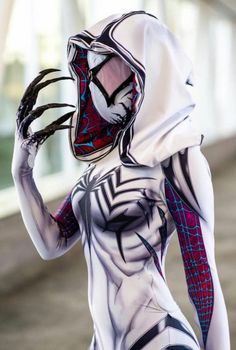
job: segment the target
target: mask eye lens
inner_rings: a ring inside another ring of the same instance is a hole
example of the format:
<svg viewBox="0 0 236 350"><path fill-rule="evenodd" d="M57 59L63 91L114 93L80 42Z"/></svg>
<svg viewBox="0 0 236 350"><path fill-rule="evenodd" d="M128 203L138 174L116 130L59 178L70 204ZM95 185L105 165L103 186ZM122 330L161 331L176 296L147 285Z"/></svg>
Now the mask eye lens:
<svg viewBox="0 0 236 350"><path fill-rule="evenodd" d="M127 80L127 86L129 83L129 77L131 76L132 72L130 68L128 66L121 58L117 56L113 56L112 58L103 65L97 73L96 76L100 83L106 91L109 97L110 96L115 92L113 91L120 90L119 87L124 88L125 83Z"/></svg>
<svg viewBox="0 0 236 350"><path fill-rule="evenodd" d="M90 68L88 74L88 79L90 84L91 80L99 89L102 93L106 100L108 106L114 104L115 98L119 92L128 87L133 80L134 74L129 67L124 61L123 59L116 55L112 54L106 56L97 54L93 52L88 52L88 63ZM97 65L96 63L100 61Z"/></svg>

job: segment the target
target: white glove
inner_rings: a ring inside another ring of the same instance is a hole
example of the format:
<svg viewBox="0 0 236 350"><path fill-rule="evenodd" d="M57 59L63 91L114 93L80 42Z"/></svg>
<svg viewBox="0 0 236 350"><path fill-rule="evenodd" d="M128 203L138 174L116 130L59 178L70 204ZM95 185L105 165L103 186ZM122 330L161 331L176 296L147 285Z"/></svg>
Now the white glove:
<svg viewBox="0 0 236 350"><path fill-rule="evenodd" d="M12 164L12 172L13 178L27 174L32 170L37 152L41 144L43 144L45 140L57 130L71 128L71 125L60 125L73 116L74 111L66 114L50 124L45 128L34 133L30 130L30 125L33 121L41 116L47 109L70 106L74 107L73 105L62 103L52 103L38 107L33 110L33 106L35 105L39 91L46 86L57 81L67 79L73 79L69 77L62 77L51 79L43 82L39 82L49 73L59 71L56 69L48 69L41 71L38 75L27 88L23 96L17 111L17 123L15 135L15 140Z"/></svg>

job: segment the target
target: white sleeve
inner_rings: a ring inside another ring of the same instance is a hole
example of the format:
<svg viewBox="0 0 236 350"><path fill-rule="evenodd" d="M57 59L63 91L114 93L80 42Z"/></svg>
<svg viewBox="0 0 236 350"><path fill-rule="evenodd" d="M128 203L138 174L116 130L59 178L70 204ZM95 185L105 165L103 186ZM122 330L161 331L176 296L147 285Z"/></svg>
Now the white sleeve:
<svg viewBox="0 0 236 350"><path fill-rule="evenodd" d="M33 146L28 146L22 142L16 134L16 135L12 166L12 173L15 186L17 192L20 209L25 226L38 252L43 259L46 260L54 259L64 254L77 242L80 237L80 231L78 223L73 213L70 192L66 197L59 209L54 215L50 214L47 208L44 204L43 200L35 184L33 176L33 163L37 149Z"/></svg>

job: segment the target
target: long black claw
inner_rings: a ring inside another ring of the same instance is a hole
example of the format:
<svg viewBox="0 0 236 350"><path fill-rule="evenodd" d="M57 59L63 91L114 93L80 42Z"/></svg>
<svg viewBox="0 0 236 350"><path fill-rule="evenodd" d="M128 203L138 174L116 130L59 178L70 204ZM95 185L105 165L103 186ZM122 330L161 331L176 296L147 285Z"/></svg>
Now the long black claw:
<svg viewBox="0 0 236 350"><path fill-rule="evenodd" d="M42 133L44 136L48 135L48 137L53 134L56 130L64 129L73 128L73 126L67 125L60 125L69 119L70 118L71 118L74 113L74 111L73 111L65 114L56 120L54 121L42 130L34 133L34 136L37 137L42 136Z"/></svg>
<svg viewBox="0 0 236 350"><path fill-rule="evenodd" d="M71 77L60 77L49 80L42 83L38 83L48 74L54 72L61 71L58 69L50 68L48 69L42 70L39 74L31 83L26 89L24 93L17 111L17 124L19 125L24 118L29 112L33 107L36 102L38 95L39 91L44 87L50 84L61 80L65 80L68 79L73 80L73 78Z"/></svg>
<svg viewBox="0 0 236 350"><path fill-rule="evenodd" d="M31 110L36 101L36 99L31 99L33 88L34 90L35 85L41 81L46 75L52 72L58 71L58 70L53 68L49 68L49 69L42 70L36 78L29 84L24 93L17 111L17 123L18 127L26 115L26 111L27 111Z"/></svg>
<svg viewBox="0 0 236 350"><path fill-rule="evenodd" d="M54 72L59 71L58 69L50 68L48 69L47 69L40 71L38 76L29 84L25 91L25 93L24 93L21 101L24 102L25 97L29 94L32 88L39 82L48 74Z"/></svg>
<svg viewBox="0 0 236 350"><path fill-rule="evenodd" d="M27 143L30 144L35 143L37 148L40 144L43 144L46 139L53 134L58 130L70 129L74 127L71 125L57 125L52 123L43 129L36 132L28 139Z"/></svg>
<svg viewBox="0 0 236 350"><path fill-rule="evenodd" d="M41 116L44 112L45 111L52 108L68 107L75 107L75 106L70 104L64 103L49 103L49 104L38 107L34 110L32 110L26 118L22 121L20 126L20 130L19 130L23 137L23 138L27 138L28 134L28 129L30 125L33 121Z"/></svg>
<svg viewBox="0 0 236 350"><path fill-rule="evenodd" d="M54 131L59 130L67 129L71 129L75 127L71 125L56 125L54 129Z"/></svg>
<svg viewBox="0 0 236 350"><path fill-rule="evenodd" d="M34 105L36 101L40 90L45 87L52 83L62 80L70 80L73 78L69 77L57 77L59 78L55 78L44 81L46 82L39 83L35 86L33 86L28 95L28 96L25 97L24 103L25 107L23 111L22 111L25 116L31 110Z"/></svg>
<svg viewBox="0 0 236 350"><path fill-rule="evenodd" d="M50 124L49 123L49 127L51 125L59 125L65 122L66 121L70 118L71 118L74 113L74 111L70 112L69 112L65 114L56 120L54 121Z"/></svg>
<svg viewBox="0 0 236 350"><path fill-rule="evenodd" d="M53 125L51 124L49 125L43 129L34 133L32 136L35 138L48 137L52 135L55 131L60 130L73 128L73 126L69 125Z"/></svg>
<svg viewBox="0 0 236 350"><path fill-rule="evenodd" d="M34 89L34 94L37 93L43 88L52 83L62 80L73 80L73 78L68 76L69 77L63 77L65 76L61 77L60 77L47 80L44 82L38 84Z"/></svg>
<svg viewBox="0 0 236 350"><path fill-rule="evenodd" d="M52 68L47 68L49 69L45 69L41 71L39 71L39 74L47 74L52 72L61 71L60 69Z"/></svg>

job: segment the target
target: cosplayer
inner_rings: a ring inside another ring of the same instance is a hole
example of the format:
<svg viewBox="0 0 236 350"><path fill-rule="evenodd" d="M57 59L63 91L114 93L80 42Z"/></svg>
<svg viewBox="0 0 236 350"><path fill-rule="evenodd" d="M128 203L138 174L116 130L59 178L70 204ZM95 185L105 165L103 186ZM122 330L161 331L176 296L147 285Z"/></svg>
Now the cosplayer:
<svg viewBox="0 0 236 350"><path fill-rule="evenodd" d="M172 350L196 350L202 348L208 350L230 350L227 314L217 271L214 253L214 205L211 175L208 164L200 149L203 136L193 128L190 115L195 105L190 93L193 85L191 63L175 37L157 18L141 10L121 15L114 15L70 38L68 45L68 58L70 73L76 85L78 96L76 110L63 116L44 129L33 133L30 127L31 122L42 115L45 110L66 105L53 103L33 109L39 90L48 84L67 77L41 81L53 69L42 71L26 90L17 113L17 126L12 171L26 228L36 248L43 259L54 259L64 254L79 241L83 248L88 270L88 291L89 305L94 325L94 335L89 349L104 350ZM88 166L54 215L49 213L34 182L33 173L34 159L41 144L57 130L68 128L72 152L77 159L88 162ZM169 243L174 234L178 235L190 301L194 309L195 317L201 336L197 338L190 324L175 301L168 287L165 274L165 259ZM71 125L60 125L69 119Z"/></svg>

